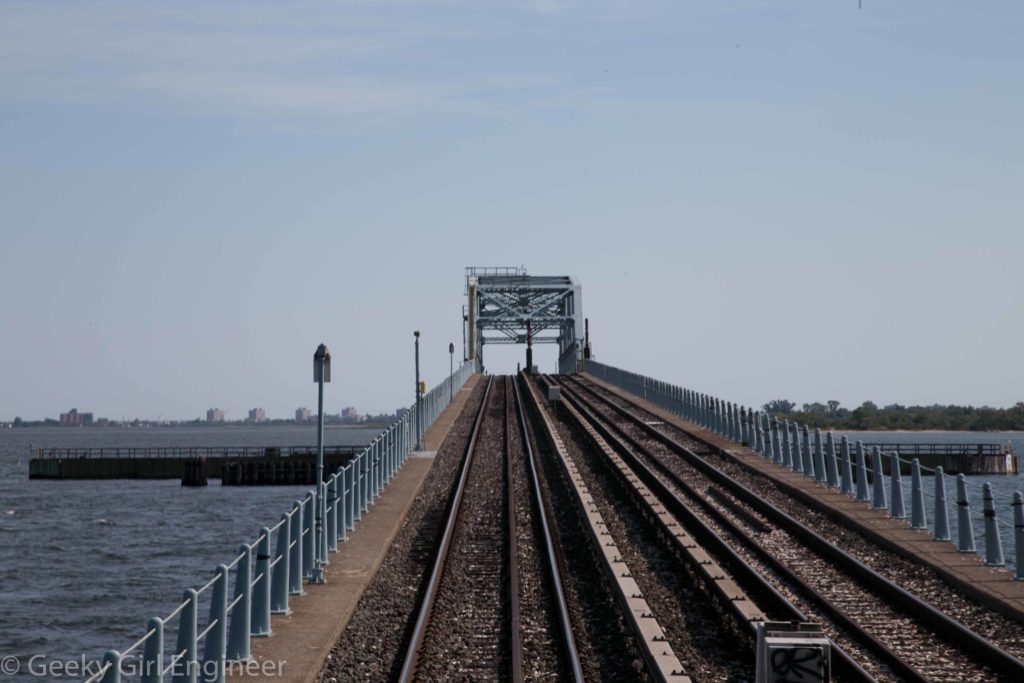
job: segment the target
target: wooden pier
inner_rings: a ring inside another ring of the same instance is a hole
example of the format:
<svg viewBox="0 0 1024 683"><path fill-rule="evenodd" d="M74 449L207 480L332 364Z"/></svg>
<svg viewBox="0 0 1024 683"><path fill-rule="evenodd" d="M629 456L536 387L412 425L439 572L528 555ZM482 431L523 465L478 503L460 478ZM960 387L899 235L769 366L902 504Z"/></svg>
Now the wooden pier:
<svg viewBox="0 0 1024 683"><path fill-rule="evenodd" d="M909 473L910 467L909 462L917 458L922 466L931 469L941 466L946 474L985 475L1015 475L1019 473L1019 460L1008 444L992 443L890 443L872 442L863 444L868 453L876 446L885 454L897 452L902 460L907 462L901 466L901 473ZM889 473L889 458L883 458L884 473Z"/></svg>
<svg viewBox="0 0 1024 683"><path fill-rule="evenodd" d="M224 485L265 485L269 484L310 485L315 481L315 446L276 446L272 447L158 447L136 448L71 448L37 449L29 462L29 479L178 479L186 483L196 483L210 479L220 479ZM350 446L324 446L325 471L333 471L347 463L353 456L364 449L364 445Z"/></svg>

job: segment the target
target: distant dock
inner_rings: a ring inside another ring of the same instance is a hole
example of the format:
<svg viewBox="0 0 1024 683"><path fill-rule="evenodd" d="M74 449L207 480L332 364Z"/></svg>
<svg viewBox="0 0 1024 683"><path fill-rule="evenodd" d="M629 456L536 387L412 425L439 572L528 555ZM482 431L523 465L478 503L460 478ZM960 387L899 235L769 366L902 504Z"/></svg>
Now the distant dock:
<svg viewBox="0 0 1024 683"><path fill-rule="evenodd" d="M270 447L156 447L134 448L67 448L35 449L29 463L29 478L59 480L142 479L184 479L187 470L191 479L199 472L204 478L221 479L223 485L308 485L314 482L316 448L312 446L274 446ZM356 454L366 448L365 444L349 446L324 446L325 469L330 472L344 465Z"/></svg>
<svg viewBox="0 0 1024 683"><path fill-rule="evenodd" d="M1019 464L1018 457L1008 444L992 443L892 443L872 442L863 444L868 453L876 446L884 453L897 452L902 460L909 462L916 458L922 466L929 468L942 467L945 473L954 475L962 473L966 475L1015 475L1019 473ZM888 459L883 459L883 467L888 475L889 464ZM903 464L900 472L909 473L909 464Z"/></svg>

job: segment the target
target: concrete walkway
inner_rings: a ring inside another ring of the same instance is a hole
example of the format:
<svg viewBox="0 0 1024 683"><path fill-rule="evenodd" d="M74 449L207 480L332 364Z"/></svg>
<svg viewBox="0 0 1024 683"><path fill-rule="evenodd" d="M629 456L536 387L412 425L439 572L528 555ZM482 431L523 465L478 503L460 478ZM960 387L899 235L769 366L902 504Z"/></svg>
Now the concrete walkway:
<svg viewBox="0 0 1024 683"><path fill-rule="evenodd" d="M986 566L976 553L959 553L953 543L933 540L929 531L911 529L907 521L890 519L885 511L872 509L868 503L861 502L760 456L749 449L703 428L630 393L585 374L587 379L637 403L658 416L735 457L745 465L775 481L779 487L799 499L812 500L836 521L863 534L877 543L911 560L930 567L948 582L981 603L1024 624L1024 582L1013 581L1013 573L1005 569ZM955 514L955 505L950 503L950 514Z"/></svg>
<svg viewBox="0 0 1024 683"><path fill-rule="evenodd" d="M329 556L325 585L305 585L305 595L292 597L290 601L291 615L272 617L272 637L252 641L253 660L245 671L234 671L227 677L235 681L273 681L277 683L310 683L316 680L328 655L343 632L360 599L386 555L433 463L433 456L440 447L468 400L480 377L474 374L456 394L454 402L444 410L424 436L425 451L412 454L360 521L336 553Z"/></svg>

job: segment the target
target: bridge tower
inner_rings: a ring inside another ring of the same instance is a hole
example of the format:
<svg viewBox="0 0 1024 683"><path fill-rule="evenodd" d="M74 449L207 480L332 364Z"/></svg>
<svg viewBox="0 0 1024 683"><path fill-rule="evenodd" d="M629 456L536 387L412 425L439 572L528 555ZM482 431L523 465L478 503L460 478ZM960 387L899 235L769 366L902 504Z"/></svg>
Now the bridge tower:
<svg viewBox="0 0 1024 683"><path fill-rule="evenodd" d="M583 357L584 324L581 285L571 276L530 276L524 267L467 267L465 271L467 304L465 318L468 360L476 360L483 369L483 345L488 344L528 344L557 343L559 348L559 371L563 373L575 372ZM527 357L532 359L532 348Z"/></svg>

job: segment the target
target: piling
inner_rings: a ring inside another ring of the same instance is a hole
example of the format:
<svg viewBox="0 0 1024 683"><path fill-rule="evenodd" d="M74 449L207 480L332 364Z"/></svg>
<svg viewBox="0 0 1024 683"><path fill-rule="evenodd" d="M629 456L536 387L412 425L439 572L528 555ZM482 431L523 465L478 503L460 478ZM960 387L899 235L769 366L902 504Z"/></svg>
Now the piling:
<svg viewBox="0 0 1024 683"><path fill-rule="evenodd" d="M192 457L185 460L183 467L182 486L199 487L208 485L207 465L205 457Z"/></svg>

